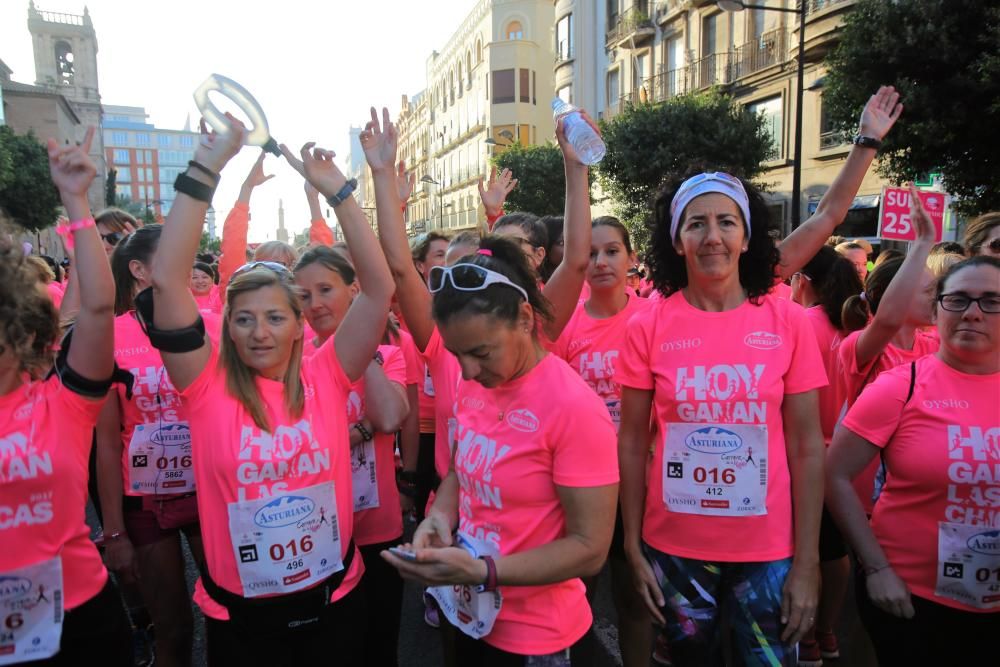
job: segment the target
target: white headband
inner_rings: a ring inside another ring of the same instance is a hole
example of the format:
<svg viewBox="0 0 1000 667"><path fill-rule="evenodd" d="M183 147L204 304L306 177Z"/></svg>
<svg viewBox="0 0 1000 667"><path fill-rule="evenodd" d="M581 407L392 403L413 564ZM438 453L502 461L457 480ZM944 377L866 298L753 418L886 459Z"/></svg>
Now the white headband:
<svg viewBox="0 0 1000 667"><path fill-rule="evenodd" d="M670 236L671 240L676 240L681 216L688 205L694 198L707 193L718 193L727 196L737 204L743 214L746 230L747 240L751 237L749 203L748 196L744 187L740 181L732 176L723 172L706 172L692 177L684 181L673 198L670 209L671 217Z"/></svg>

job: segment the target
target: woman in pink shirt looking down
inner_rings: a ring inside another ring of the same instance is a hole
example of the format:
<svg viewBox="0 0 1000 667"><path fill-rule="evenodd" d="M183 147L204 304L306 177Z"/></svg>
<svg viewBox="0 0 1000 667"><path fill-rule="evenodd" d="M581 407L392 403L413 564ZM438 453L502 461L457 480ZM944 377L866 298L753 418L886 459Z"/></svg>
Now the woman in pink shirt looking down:
<svg viewBox="0 0 1000 667"><path fill-rule="evenodd" d="M941 344L937 352L886 371L864 390L843 421L828 452L826 501L860 562L856 593L860 614L881 665L943 664L979 665L995 654L1000 598L1000 514L997 510L1000 454L1000 259L981 255L952 266L936 287L936 322ZM887 481L869 522L850 480L880 456L887 466Z"/></svg>
<svg viewBox="0 0 1000 667"><path fill-rule="evenodd" d="M53 355L59 333L59 319L51 301L38 287L20 247L6 229L0 234L0 545L0 579L3 583L0 598L0 664L89 664L98 656L101 662L124 667L132 664L130 633L118 591L110 579L84 520L92 432L111 383L113 367L113 279L86 197L97 168L87 155L95 131L90 127L82 144L60 147L52 138L47 142L51 175L69 219L58 228L75 252L74 261L79 277L79 308L70 343L67 337L58 356Z"/></svg>
<svg viewBox="0 0 1000 667"><path fill-rule="evenodd" d="M590 631L592 617L580 577L594 575L605 561L613 527L617 480L614 429L603 403L565 362L544 350L540 342L541 320L550 317L548 304L538 288L536 276L518 245L498 236L485 237L477 254L451 266L432 269L433 315L445 347L457 358L463 376L456 393L455 449L448 474L439 486L433 506L415 533L412 546L383 554L406 577L428 585L447 619L462 632L456 634L456 664L498 665L529 657L584 664L595 649ZM563 401L550 400L556 386Z"/></svg>
<svg viewBox="0 0 1000 667"><path fill-rule="evenodd" d="M243 143L245 128L233 118L225 134L203 134L191 168L174 184L178 194L164 229L152 270L153 313L146 307L142 292L137 299L152 342L160 346L165 366L188 414L207 569L195 591L195 600L205 613L209 664L316 664L328 658L331 645L345 664L360 664L364 598L356 588L364 569L352 538L353 514L346 406L351 383L361 377L373 357L386 322L392 289L391 278L370 227L351 192L356 183L348 181L332 160L333 153L305 144L298 159L282 146L287 161L327 197L358 261L361 289L344 318L343 327L308 359L302 359L303 323L299 290L290 271L276 263L251 263L234 271L227 287L220 346L205 336L202 320L188 286L191 265L218 174ZM369 125L360 135L363 147L376 143L380 128Z"/></svg>

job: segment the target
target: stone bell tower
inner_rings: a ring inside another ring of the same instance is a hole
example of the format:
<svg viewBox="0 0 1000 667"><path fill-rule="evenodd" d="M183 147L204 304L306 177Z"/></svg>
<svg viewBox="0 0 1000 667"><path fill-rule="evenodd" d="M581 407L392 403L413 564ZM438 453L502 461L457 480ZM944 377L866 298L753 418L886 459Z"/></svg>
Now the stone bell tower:
<svg viewBox="0 0 1000 667"><path fill-rule="evenodd" d="M106 171L101 118L102 112L96 56L98 49L96 34L88 9L84 7L83 15L49 12L37 9L32 0L28 10L28 27L32 38L37 85L59 93L69 102L81 122L77 139L82 140L87 126L94 125L97 129L89 153L97 166L97 175L89 193L91 208L95 213L104 207Z"/></svg>

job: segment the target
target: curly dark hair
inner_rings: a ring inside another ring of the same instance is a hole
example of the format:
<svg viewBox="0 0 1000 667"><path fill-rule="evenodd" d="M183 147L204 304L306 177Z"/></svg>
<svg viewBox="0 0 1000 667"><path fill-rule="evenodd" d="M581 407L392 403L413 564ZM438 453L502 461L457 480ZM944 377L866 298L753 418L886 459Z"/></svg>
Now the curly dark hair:
<svg viewBox="0 0 1000 667"><path fill-rule="evenodd" d="M0 230L0 329L0 346L11 349L19 361L21 369L35 379L41 378L49 369L54 359L53 347L60 333L58 314L52 301L39 287L35 272L30 268L19 243L5 230Z"/></svg>
<svg viewBox="0 0 1000 667"><path fill-rule="evenodd" d="M651 229L651 243L645 259L655 288L666 297L688 285L688 277L684 257L678 254L670 234L670 206L682 183L695 174L691 173L681 178L671 178L663 183L655 195L650 223ZM748 249L739 259L739 272L740 282L751 302L757 305L773 286L780 257L779 252L769 235L770 213L766 202L758 189L748 181L739 178L748 195L750 216L749 226L751 233Z"/></svg>

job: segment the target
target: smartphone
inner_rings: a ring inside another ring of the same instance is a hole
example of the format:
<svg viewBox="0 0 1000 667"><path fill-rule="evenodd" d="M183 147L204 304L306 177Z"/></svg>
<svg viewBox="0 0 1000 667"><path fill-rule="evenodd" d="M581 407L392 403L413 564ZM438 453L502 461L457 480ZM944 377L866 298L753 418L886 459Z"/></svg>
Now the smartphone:
<svg viewBox="0 0 1000 667"><path fill-rule="evenodd" d="M406 561L411 562L416 562L416 554L412 551L408 550L398 547L391 547L387 550L394 555Z"/></svg>

